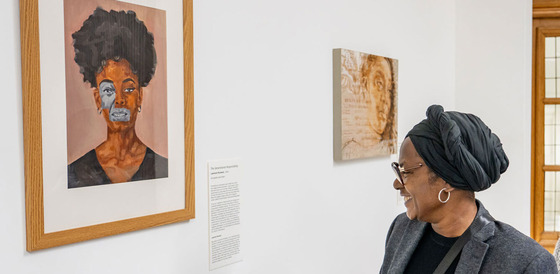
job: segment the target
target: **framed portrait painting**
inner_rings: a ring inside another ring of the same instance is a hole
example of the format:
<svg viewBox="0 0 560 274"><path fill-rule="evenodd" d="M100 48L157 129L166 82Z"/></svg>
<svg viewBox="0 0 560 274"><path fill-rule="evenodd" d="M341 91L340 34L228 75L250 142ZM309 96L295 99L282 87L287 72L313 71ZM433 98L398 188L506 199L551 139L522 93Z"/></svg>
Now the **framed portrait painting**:
<svg viewBox="0 0 560 274"><path fill-rule="evenodd" d="M194 218L193 48L192 38L192 0L131 0L127 1L105 0L20 0L21 29L26 207L27 250L31 251L187 220Z"/></svg>

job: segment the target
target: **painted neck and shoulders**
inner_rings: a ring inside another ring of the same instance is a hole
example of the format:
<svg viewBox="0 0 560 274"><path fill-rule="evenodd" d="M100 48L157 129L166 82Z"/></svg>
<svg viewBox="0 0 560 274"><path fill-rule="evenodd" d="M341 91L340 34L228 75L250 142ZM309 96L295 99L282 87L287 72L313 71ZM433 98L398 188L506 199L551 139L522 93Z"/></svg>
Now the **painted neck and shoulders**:
<svg viewBox="0 0 560 274"><path fill-rule="evenodd" d="M509 225L494 219L479 200L475 200L476 212L475 217L471 220L483 218L489 220L473 234L462 250L456 273L558 273L555 261L552 255L535 241ZM410 220L404 212L396 217L391 225L387 235L384 258L380 273L403 273L426 229L430 223L417 220ZM439 233L432 224L437 233L446 237L445 233ZM445 228L449 231L454 229Z"/></svg>
<svg viewBox="0 0 560 274"><path fill-rule="evenodd" d="M96 149L92 149L77 160L68 165L68 188L73 188L98 185L109 184L113 183L106 172L99 160L99 156L96 152ZM164 178L168 177L168 159L158 154L148 147L146 147L143 154L141 163L132 176L128 181L135 181L153 179Z"/></svg>

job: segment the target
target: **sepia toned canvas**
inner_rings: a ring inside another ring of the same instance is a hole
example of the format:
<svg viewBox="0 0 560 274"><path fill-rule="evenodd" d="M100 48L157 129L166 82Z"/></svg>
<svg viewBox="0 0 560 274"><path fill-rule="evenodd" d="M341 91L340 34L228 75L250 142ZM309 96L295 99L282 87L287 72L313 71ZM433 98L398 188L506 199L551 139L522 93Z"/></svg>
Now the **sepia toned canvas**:
<svg viewBox="0 0 560 274"><path fill-rule="evenodd" d="M345 49L334 49L334 56L334 152L336 160L346 160L371 157L388 155L396 153L397 139L397 120L398 60L389 58Z"/></svg>

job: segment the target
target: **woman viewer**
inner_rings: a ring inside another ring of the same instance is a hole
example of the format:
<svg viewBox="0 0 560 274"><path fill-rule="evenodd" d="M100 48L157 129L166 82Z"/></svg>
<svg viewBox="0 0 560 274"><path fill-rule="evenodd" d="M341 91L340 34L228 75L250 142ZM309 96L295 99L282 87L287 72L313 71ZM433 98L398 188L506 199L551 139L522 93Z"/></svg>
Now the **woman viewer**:
<svg viewBox="0 0 560 274"><path fill-rule="evenodd" d="M521 233L514 228L493 218L480 201L476 200L473 192L485 190L498 180L501 174L506 171L509 162L498 137L475 115L456 112L445 112L441 106L433 105L427 109L427 118L415 126L407 135L400 149L399 162L392 164L397 176L392 186L404 197L406 212L398 216L393 222L387 235L385 255L380 273L558 273L555 261L552 255L532 239Z"/></svg>

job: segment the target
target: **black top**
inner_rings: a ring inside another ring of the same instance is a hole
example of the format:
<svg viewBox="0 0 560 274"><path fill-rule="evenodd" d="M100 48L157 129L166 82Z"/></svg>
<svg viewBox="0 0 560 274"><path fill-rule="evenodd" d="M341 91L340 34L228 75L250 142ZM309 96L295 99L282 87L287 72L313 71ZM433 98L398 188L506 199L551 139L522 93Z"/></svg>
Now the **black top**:
<svg viewBox="0 0 560 274"><path fill-rule="evenodd" d="M459 237L449 238L440 235L433 230L430 224L428 224L425 231L406 268L404 273L427 273L432 274L446 255L449 250ZM461 253L459 253L445 273L454 273L459 261Z"/></svg>
<svg viewBox="0 0 560 274"><path fill-rule="evenodd" d="M521 273L558 274L554 256L535 241L507 224L494 220L480 201L476 200L478 211L471 227L472 236L462 249L461 256L455 272L462 273L479 273L484 274L507 273ZM420 241L425 234L426 228L431 225L425 222L409 219L405 213L401 213L392 223L389 230L385 246L385 254L380 272L381 274L396 273L404 273Z"/></svg>
<svg viewBox="0 0 560 274"><path fill-rule="evenodd" d="M111 182L98 160L95 150L93 149L69 165L68 166L68 188L72 188L106 184L110 184ZM145 156L137 172L132 177L130 181L134 181L169 177L168 176L168 159L157 154L149 148L147 146Z"/></svg>

